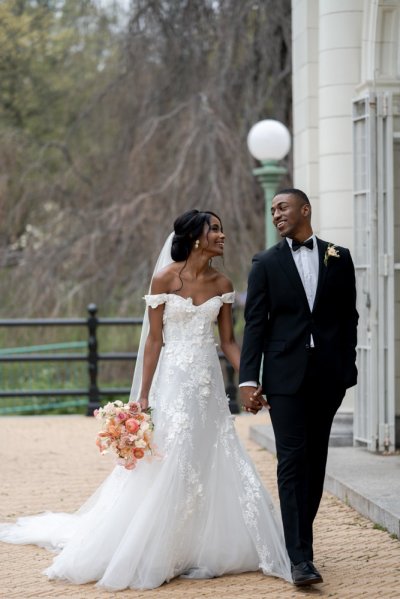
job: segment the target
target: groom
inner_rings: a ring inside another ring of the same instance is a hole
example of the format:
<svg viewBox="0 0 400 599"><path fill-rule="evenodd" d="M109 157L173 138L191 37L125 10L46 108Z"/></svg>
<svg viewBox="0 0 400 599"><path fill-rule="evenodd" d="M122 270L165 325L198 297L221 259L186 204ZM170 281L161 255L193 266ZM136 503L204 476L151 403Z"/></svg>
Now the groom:
<svg viewBox="0 0 400 599"><path fill-rule="evenodd" d="M272 203L272 219L283 240L271 248L255 255L249 278L245 315L246 321L240 367L240 391L244 409L255 414L264 405L268 405L275 435L278 464L278 482L281 510L287 549L292 565L293 583L299 586L322 582L322 577L313 563L313 523L322 496L330 430L334 416L343 399L346 389L355 385L357 380L356 351L358 314L356 310L356 298L354 266L348 250L316 238L311 227L311 205L305 193L297 189L284 189L275 196ZM262 392L267 396L267 403L256 390L259 380L262 360Z"/></svg>

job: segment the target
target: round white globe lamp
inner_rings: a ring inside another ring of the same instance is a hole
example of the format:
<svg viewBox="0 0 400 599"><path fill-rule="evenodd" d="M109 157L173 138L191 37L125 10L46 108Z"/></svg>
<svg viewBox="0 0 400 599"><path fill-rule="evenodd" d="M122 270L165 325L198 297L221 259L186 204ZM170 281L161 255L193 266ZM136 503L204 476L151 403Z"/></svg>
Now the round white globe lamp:
<svg viewBox="0 0 400 599"><path fill-rule="evenodd" d="M260 121L252 126L248 134L247 141L248 148L252 156L261 162L262 166L253 170L253 173L257 178L263 187L265 199L265 221L266 247L270 247L275 243L277 238L276 231L271 218L271 208L272 200L277 190L277 186L283 175L287 173L286 168L278 164L289 152L291 145L291 139L289 131L286 126L277 120L269 119Z"/></svg>
<svg viewBox="0 0 400 599"><path fill-rule="evenodd" d="M290 134L286 126L276 120L269 119L260 121L251 127L247 138L247 142L250 153L257 159L263 162L267 160L280 160L284 158L290 150L291 142Z"/></svg>

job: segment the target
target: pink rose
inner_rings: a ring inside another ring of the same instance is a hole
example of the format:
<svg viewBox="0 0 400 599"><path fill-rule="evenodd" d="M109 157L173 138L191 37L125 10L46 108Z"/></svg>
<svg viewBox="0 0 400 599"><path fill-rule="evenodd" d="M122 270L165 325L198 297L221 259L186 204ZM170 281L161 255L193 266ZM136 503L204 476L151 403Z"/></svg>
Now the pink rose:
<svg viewBox="0 0 400 599"><path fill-rule="evenodd" d="M129 470L133 470L136 466L136 460L128 461L124 464L126 469Z"/></svg>
<svg viewBox="0 0 400 599"><path fill-rule="evenodd" d="M129 419L125 421L125 425L126 429L128 432L133 434L137 432L139 428L139 423L133 418L129 418Z"/></svg>

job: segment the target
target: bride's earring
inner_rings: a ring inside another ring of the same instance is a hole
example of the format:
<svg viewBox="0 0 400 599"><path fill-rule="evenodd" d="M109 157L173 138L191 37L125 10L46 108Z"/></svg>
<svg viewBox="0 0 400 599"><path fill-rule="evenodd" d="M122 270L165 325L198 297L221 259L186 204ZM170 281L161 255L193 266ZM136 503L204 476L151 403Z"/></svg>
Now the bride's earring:
<svg viewBox="0 0 400 599"><path fill-rule="evenodd" d="M195 249L197 250L199 248L200 242L201 241L197 240L196 241L194 245Z"/></svg>

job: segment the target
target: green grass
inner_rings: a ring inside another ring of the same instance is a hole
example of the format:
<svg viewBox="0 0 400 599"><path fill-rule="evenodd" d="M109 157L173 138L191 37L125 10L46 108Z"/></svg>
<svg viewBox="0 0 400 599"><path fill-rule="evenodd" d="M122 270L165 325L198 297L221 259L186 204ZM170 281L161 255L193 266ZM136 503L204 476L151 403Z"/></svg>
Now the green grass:
<svg viewBox="0 0 400 599"><path fill-rule="evenodd" d="M0 348L12 348L25 347L48 344L63 342L88 341L88 330L86 326L60 327L55 326L53 327L35 326L33 327L0 327ZM97 327L97 336L99 351L106 352L117 351L121 352L128 351L133 351L137 348L140 337L140 326L135 325L101 326Z"/></svg>
<svg viewBox="0 0 400 599"><path fill-rule="evenodd" d="M85 414L87 410L87 399L74 397L68 398L64 396L57 401L57 399L41 398L36 397L32 398L22 398L10 406L2 406L0 409L0 416L15 415L46 415L69 414Z"/></svg>

